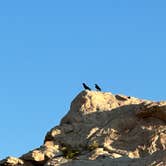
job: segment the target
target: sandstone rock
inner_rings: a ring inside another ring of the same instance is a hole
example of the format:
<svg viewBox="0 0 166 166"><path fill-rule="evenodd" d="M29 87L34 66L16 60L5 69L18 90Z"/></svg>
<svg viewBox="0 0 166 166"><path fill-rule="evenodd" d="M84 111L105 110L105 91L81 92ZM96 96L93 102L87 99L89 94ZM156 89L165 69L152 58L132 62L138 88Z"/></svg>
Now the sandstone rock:
<svg viewBox="0 0 166 166"><path fill-rule="evenodd" d="M54 145L52 146L42 146L44 147L43 150L42 150L46 158L50 158L49 159L54 157L61 156L64 154L59 150L59 146L58 145Z"/></svg>
<svg viewBox="0 0 166 166"><path fill-rule="evenodd" d="M9 166L22 165L24 164L23 160L13 157L8 157L5 159L0 161L0 165L3 166Z"/></svg>
<svg viewBox="0 0 166 166"><path fill-rule="evenodd" d="M26 154L25 153L22 157L21 155L21 159L28 161L32 161L39 162L46 160L45 159L44 153L40 150L34 150L30 152Z"/></svg>
<svg viewBox="0 0 166 166"><path fill-rule="evenodd" d="M166 101L159 102L155 102L122 95L114 95L110 93L95 91L86 91L88 90L82 92L72 101L70 109L66 116L61 121L60 125L53 128L47 133L44 141L44 145L20 157L21 161L27 166L27 162L33 165L42 165L49 166L62 165L66 166L71 165L91 165L98 166L102 165L106 166L113 165L124 166L131 165L138 166L142 165L151 166L159 165L162 166L166 165ZM20 164L16 161L13 166ZM7 159L2 162L7 164Z"/></svg>
<svg viewBox="0 0 166 166"><path fill-rule="evenodd" d="M95 160L71 160L63 164L63 166L96 166L165 166L166 164L166 152L157 152L149 156L143 157L145 158L132 159L127 157L115 158L113 159L108 157L100 158L99 158ZM54 166L56 165L51 165Z"/></svg>
<svg viewBox="0 0 166 166"><path fill-rule="evenodd" d="M54 158L50 160L47 162L46 163L44 166L58 166L63 165L68 162L72 160L65 159L64 157L57 157L55 158Z"/></svg>
<svg viewBox="0 0 166 166"><path fill-rule="evenodd" d="M150 102L152 103L145 104L140 112L137 113L137 115L144 118L148 117L152 116L150 117L155 117L160 119L166 121L166 102Z"/></svg>
<svg viewBox="0 0 166 166"><path fill-rule="evenodd" d="M90 160L94 160L100 156L102 156L103 158L103 156L106 157L104 156L109 156L109 153L102 148L97 148L95 149L91 152L91 153L89 157Z"/></svg>

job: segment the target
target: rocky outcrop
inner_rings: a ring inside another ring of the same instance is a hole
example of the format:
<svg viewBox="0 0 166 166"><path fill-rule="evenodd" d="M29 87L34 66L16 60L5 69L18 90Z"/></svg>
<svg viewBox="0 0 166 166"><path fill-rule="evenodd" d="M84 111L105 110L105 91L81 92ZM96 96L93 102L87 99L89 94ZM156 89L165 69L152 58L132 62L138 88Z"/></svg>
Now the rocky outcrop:
<svg viewBox="0 0 166 166"><path fill-rule="evenodd" d="M81 166L87 165L102 166L117 165L122 166L132 165L137 166L144 165L151 166L158 165L162 166L166 165L166 101L159 102L155 102L122 95L114 95L110 93L93 91L86 90L82 92L72 101L70 109L66 116L61 121L60 125L53 128L47 133L42 146L18 158L20 159L9 157L0 162L0 166L7 165L15 166L19 165L30 166L40 165L47 166L53 166L64 165L68 166L72 165Z"/></svg>

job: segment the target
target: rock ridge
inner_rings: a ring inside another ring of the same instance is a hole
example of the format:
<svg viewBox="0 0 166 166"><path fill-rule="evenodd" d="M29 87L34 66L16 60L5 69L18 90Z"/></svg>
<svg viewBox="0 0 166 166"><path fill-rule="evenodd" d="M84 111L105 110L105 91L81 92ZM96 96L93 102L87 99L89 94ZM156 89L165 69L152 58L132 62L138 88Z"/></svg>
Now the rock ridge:
<svg viewBox="0 0 166 166"><path fill-rule="evenodd" d="M166 101L156 102L118 94L114 95L109 92L92 91L86 90L81 92L80 92L72 102L69 111L62 119L59 125L54 127L46 134L43 145L17 158L13 157L8 157L5 159L0 161L0 166L35 166L39 165L44 166L69 166L71 165L76 166L87 165L102 166L113 165L124 166L131 165L138 166L142 165L153 166L157 165L164 166L166 165Z"/></svg>

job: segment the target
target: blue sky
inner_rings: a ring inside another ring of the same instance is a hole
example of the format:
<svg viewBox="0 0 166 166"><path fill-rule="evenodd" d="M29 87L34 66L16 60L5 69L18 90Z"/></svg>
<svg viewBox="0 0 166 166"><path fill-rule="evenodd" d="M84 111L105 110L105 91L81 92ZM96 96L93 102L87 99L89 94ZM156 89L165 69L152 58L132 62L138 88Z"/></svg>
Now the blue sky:
<svg viewBox="0 0 166 166"><path fill-rule="evenodd" d="M87 1L37 1L0 1L0 116L0 132L1 136L0 145L0 159L10 155L18 157L20 155L41 145L43 142L46 132L59 123L60 119L66 114L69 109L71 100L82 90L82 82L86 82L89 86L94 87L94 83L98 83L102 87L103 91L109 91L113 93L119 93L157 101L166 99L165 92L166 79L165 75L166 67L165 63L166 61L166 1L143 0L135 1L131 0Z"/></svg>

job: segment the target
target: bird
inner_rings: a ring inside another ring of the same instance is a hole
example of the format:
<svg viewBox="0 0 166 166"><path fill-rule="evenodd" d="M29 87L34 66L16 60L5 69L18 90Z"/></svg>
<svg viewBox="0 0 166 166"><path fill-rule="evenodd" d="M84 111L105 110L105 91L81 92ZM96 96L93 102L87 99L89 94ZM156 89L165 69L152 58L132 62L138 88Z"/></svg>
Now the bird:
<svg viewBox="0 0 166 166"><path fill-rule="evenodd" d="M95 83L95 87L97 91L101 91L101 88L96 84Z"/></svg>
<svg viewBox="0 0 166 166"><path fill-rule="evenodd" d="M86 91L87 90L92 90L84 83L82 84Z"/></svg>

